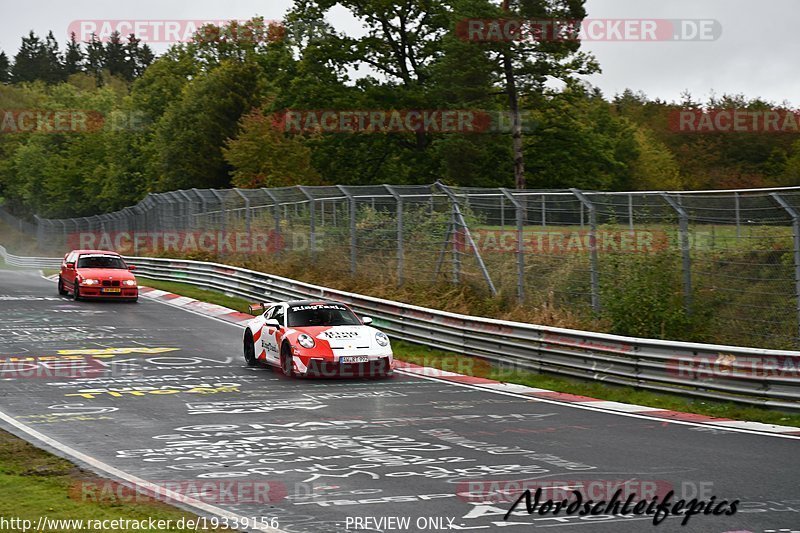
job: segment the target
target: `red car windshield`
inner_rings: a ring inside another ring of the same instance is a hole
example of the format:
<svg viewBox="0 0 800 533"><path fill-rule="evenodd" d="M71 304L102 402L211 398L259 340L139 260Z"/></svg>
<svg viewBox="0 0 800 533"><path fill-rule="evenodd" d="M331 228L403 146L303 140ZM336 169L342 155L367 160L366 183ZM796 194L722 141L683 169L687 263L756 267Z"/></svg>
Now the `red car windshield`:
<svg viewBox="0 0 800 533"><path fill-rule="evenodd" d="M288 314L288 327L331 326L354 325L361 325L361 323L352 311L346 307L334 304L313 304L309 305L290 306Z"/></svg>
<svg viewBox="0 0 800 533"><path fill-rule="evenodd" d="M117 269L128 269L121 258L122 257L105 255L81 255L78 260L77 268Z"/></svg>

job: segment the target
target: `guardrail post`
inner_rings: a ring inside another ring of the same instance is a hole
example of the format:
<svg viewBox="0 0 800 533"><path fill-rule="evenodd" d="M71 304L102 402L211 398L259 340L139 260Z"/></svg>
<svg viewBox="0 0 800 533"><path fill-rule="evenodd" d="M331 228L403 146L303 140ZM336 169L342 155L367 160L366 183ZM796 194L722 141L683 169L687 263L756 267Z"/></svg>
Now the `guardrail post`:
<svg viewBox="0 0 800 533"><path fill-rule="evenodd" d="M398 280L397 285L402 286L404 282L404 248L403 225L403 198L395 190L391 185L385 185L384 186L394 198L396 202L397 236L397 274Z"/></svg>
<svg viewBox="0 0 800 533"><path fill-rule="evenodd" d="M691 261L689 239L689 230L688 226L689 220L688 214L682 206L669 196L666 192L659 193L665 201L675 210L679 217L680 244L682 255L682 266L684 282L684 290L685 310L688 316L692 313L692 288Z"/></svg>
<svg viewBox="0 0 800 533"><path fill-rule="evenodd" d="M251 204L249 198L238 188L234 188L234 191L244 200L245 204L245 218L246 232L249 236L251 233Z"/></svg>
<svg viewBox="0 0 800 533"><path fill-rule="evenodd" d="M195 229L194 207L194 203L190 196L184 190L180 190L179 193L185 200L186 209L184 211L184 216L186 220L184 224L184 229Z"/></svg>
<svg viewBox="0 0 800 533"><path fill-rule="evenodd" d="M596 209L593 203L587 198L583 192L574 188L571 191L579 200L581 207L581 224L583 228L584 207L588 210L590 225L590 233L589 237L590 255L591 299L593 309L596 313L600 311L599 266L597 244L597 228Z"/></svg>
<svg viewBox="0 0 800 533"><path fill-rule="evenodd" d="M525 297L524 284L525 267L524 246L523 237L524 239L524 218L525 214L524 207L521 202L516 199L511 192L504 188L499 189L504 194L504 198L508 198L516 209L517 237L517 295L520 303L524 302Z"/></svg>
<svg viewBox="0 0 800 533"><path fill-rule="evenodd" d="M448 187L440 181L436 181L436 185L448 196L452 205L454 219L454 223L458 225L463 229L467 244L472 250L475 256L481 271L493 296L497 296L497 291L487 269L480 253L474 242L467 223L461 211L456 197ZM454 249L457 248L457 238L453 238Z"/></svg>
<svg viewBox="0 0 800 533"><path fill-rule="evenodd" d="M357 213L356 198L343 186L337 184L337 188L348 198L350 206L350 222L349 226L350 238L350 266L351 274L355 275L357 272L357 228L356 224L357 220Z"/></svg>
<svg viewBox="0 0 800 533"><path fill-rule="evenodd" d="M311 262L316 262L316 242L315 199L304 186L296 186L306 197L309 201L309 214L310 226L309 233Z"/></svg>
<svg viewBox="0 0 800 533"><path fill-rule="evenodd" d="M797 310L798 338L800 341L800 213L778 193L776 192L770 194L782 208L792 217L793 231L794 263L795 277L795 294L797 301Z"/></svg>

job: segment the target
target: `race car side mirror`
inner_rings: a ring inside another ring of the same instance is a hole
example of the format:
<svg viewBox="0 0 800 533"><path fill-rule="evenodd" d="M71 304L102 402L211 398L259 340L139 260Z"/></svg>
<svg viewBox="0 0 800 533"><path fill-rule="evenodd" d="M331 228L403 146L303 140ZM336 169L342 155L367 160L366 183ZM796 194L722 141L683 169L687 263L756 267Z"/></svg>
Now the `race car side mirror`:
<svg viewBox="0 0 800 533"><path fill-rule="evenodd" d="M73 269L75 265L75 263L71 262L69 262L65 264L65 267L68 269Z"/></svg>
<svg viewBox="0 0 800 533"><path fill-rule="evenodd" d="M362 317L362 321L364 325L368 325L372 324L373 320L371 317Z"/></svg>
<svg viewBox="0 0 800 533"><path fill-rule="evenodd" d="M265 323L266 326L273 327L279 329L281 328L279 321L276 319L267 319Z"/></svg>
<svg viewBox="0 0 800 533"><path fill-rule="evenodd" d="M136 266L134 265L129 265L128 268L129 271L133 271L136 270Z"/></svg>

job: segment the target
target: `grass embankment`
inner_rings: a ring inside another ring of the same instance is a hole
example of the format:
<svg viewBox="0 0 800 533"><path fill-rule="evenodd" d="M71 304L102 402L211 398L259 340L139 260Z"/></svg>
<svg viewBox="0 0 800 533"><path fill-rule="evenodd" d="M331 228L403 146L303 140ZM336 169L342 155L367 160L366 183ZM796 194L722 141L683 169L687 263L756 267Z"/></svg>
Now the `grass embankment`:
<svg viewBox="0 0 800 533"><path fill-rule="evenodd" d="M17 518L31 521L35 526L41 516L54 520L129 520L146 521L151 518L155 520L171 520L174 526L166 529L130 528L117 530L146 532L167 531L194 531L194 529L179 529L176 524L182 519L195 519L194 515L141 495L135 495L128 489L121 490L117 484L112 488L109 482L77 467L68 461L46 452L4 431L0 431L0 515L7 520ZM72 532L78 530L74 527L48 528L47 532Z"/></svg>
<svg viewBox="0 0 800 533"><path fill-rule="evenodd" d="M740 405L730 402L716 402L698 399L689 399L676 395L656 393L631 388L544 375L522 370L509 371L482 359L432 349L422 346L396 340L392 342L395 358L406 362L504 382L521 384L533 387L607 400L718 417L800 427L800 415L791 414ZM225 295L215 291L199 289L189 285L179 283L145 280L147 286L202 300L246 312L250 302L244 299Z"/></svg>

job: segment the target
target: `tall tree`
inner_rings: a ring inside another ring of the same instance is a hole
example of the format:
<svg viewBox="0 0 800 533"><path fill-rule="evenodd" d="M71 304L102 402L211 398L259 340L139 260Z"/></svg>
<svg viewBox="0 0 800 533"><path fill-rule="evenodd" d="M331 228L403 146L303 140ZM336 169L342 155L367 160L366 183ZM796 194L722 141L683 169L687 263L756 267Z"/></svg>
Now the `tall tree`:
<svg viewBox="0 0 800 533"><path fill-rule="evenodd" d="M46 69L44 75L44 81L51 84L58 83L66 79L64 66L59 49L58 43L54 36L52 31L49 31L45 40L43 54L44 52Z"/></svg>
<svg viewBox="0 0 800 533"><path fill-rule="evenodd" d="M122 38L119 32L115 31L110 36L108 41L105 46L104 57L104 67L108 70L110 75L117 76L127 80L132 79L133 68L129 62L125 43L123 43Z"/></svg>
<svg viewBox="0 0 800 533"><path fill-rule="evenodd" d="M155 58L155 56L150 48L147 44L142 45L140 39L136 38L134 34L129 35L127 43L125 44L126 60L128 63L128 67L127 71L129 75L129 80L131 81L142 76L147 67L151 65Z"/></svg>
<svg viewBox="0 0 800 533"><path fill-rule="evenodd" d="M103 73L105 66L105 60L106 54L104 46L95 33L90 36L90 40L86 45L86 72L94 76L97 87L103 86Z"/></svg>
<svg viewBox="0 0 800 533"><path fill-rule="evenodd" d="M158 147L158 160L161 166L158 187L162 190L172 190L182 188L226 187L230 186L229 166L223 158L222 151L224 141L235 136L241 116L256 106L261 95L261 70L254 62L224 61L216 68L196 78L186 88L179 99L170 106L156 126L155 141Z"/></svg>
<svg viewBox="0 0 800 533"><path fill-rule="evenodd" d="M7 56L4 52L0 52L0 83L7 84L10 80L10 64Z"/></svg>
<svg viewBox="0 0 800 533"><path fill-rule="evenodd" d="M35 35L33 31L30 31L27 37L23 37L21 46L14 59L14 64L11 70L12 81L16 83L27 82L31 82L44 77L47 71L47 62L44 45L38 36Z"/></svg>
<svg viewBox="0 0 800 533"><path fill-rule="evenodd" d="M72 32L70 36L70 40L67 44L66 50L64 56L64 69L67 76L84 71L83 63L84 59L84 55L81 49L80 45L77 41L75 32Z"/></svg>

